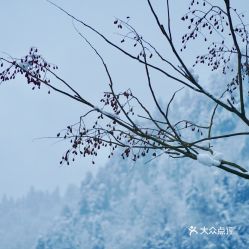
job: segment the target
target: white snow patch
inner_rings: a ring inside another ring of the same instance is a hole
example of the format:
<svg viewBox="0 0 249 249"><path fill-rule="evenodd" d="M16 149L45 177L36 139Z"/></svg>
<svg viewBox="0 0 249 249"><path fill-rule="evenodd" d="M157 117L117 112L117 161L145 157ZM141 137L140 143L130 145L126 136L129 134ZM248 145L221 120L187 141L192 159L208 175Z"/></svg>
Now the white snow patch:
<svg viewBox="0 0 249 249"><path fill-rule="evenodd" d="M116 119L120 118L117 116L119 115L114 114L104 111L102 111L103 114L107 116L112 117Z"/></svg>
<svg viewBox="0 0 249 249"><path fill-rule="evenodd" d="M224 157L222 153L215 151L213 153L213 159L220 161L223 160Z"/></svg>
<svg viewBox="0 0 249 249"><path fill-rule="evenodd" d="M119 116L115 114L110 113L103 110L96 106L94 106L93 109L101 113L106 116L116 118L114 119L119 119Z"/></svg>
<svg viewBox="0 0 249 249"><path fill-rule="evenodd" d="M219 166L221 164L220 160L215 159L214 156L213 156L210 154L203 154L201 153L197 155L197 158L198 162L202 164L210 167L211 166Z"/></svg>

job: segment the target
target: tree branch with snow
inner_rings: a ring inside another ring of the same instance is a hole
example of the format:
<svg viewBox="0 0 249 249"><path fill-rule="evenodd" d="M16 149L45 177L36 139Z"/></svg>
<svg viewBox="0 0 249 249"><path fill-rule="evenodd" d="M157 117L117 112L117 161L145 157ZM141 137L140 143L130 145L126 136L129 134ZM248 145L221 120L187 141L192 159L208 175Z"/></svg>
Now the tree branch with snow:
<svg viewBox="0 0 249 249"><path fill-rule="evenodd" d="M173 16L171 12L169 1L167 1L167 20L161 19L151 1L147 0L149 10L157 26L156 34L163 37L173 58L165 56L149 41L144 38L130 23L130 17L125 20L115 18L114 23L117 29L122 32L121 45L117 45L96 29L52 2L47 1L72 19L75 31L91 49L102 65L108 82L108 90L104 93L100 103L94 103L86 99L78 90L74 89L72 82L67 82L59 76L58 67L48 62L38 52L38 48L31 48L28 54L21 59L6 58L0 57L1 68L0 75L1 84L13 79L19 74L23 75L29 85L31 85L33 90L47 87L49 93L55 91L85 106L87 112L79 117L79 121L58 133L55 138L70 141L70 146L63 155L60 163L70 164L79 155L92 157L93 165L100 149L109 148L109 157L113 156L118 148L123 159L130 157L134 162L147 155L154 159L163 154L173 158L189 158L207 166L213 166L244 178L249 179L249 175L246 168L228 160L219 153L215 152L215 146L214 142L240 136L249 136L249 131L232 131L228 133L213 134L212 130L220 125L216 117L218 109L230 114L248 129L249 123L247 116L245 87L244 82L248 75L248 51L249 38L247 28L243 20L243 16L230 6L230 1L224 0L224 6L212 4L212 1L201 0L198 3L192 0L188 12L182 17L182 21L188 22L187 32L182 37L182 45L179 49L174 38L172 23ZM146 100L141 99L134 95L132 89L116 92L111 71L100 51L89 41L81 30L82 27L90 30L116 51L136 62L143 66L146 80L144 87L148 89L148 93L153 99L154 107L146 107ZM202 96L213 108L208 122L202 125L190 118L186 119L180 116L175 120L171 120L172 106L178 91L175 92L166 106L160 102L155 90L154 80L151 71L157 71L163 78L179 84L193 92L195 97ZM212 72L217 72L224 75L228 72L234 76L213 92L209 90L196 73L199 66L204 66ZM186 50L189 43L194 40L208 43L207 52L196 57L193 65L188 65L182 51ZM89 126L83 121L88 117L95 121ZM236 60L236 68L232 67L230 62L235 54ZM136 48L136 52L129 52L129 46ZM154 108L160 114L154 115ZM192 67L198 68L193 71ZM236 103L241 103L237 107ZM203 143L208 141L208 145Z"/></svg>

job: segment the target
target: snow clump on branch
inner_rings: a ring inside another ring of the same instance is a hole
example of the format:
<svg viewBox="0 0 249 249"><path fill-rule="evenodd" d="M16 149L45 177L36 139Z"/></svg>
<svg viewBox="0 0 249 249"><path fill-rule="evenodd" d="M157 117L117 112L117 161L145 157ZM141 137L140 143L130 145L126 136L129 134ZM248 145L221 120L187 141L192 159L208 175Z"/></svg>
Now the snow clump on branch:
<svg viewBox="0 0 249 249"><path fill-rule="evenodd" d="M202 164L210 167L213 166L219 166L221 163L222 158L222 154L220 153L216 153L212 154L214 155L201 153L197 155L197 158L198 162Z"/></svg>

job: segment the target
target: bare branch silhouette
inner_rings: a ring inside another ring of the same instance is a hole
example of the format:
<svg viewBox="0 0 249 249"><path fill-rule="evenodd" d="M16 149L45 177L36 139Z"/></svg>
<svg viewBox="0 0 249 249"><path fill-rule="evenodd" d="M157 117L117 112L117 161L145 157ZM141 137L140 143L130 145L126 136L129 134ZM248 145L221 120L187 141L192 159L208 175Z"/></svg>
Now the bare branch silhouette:
<svg viewBox="0 0 249 249"><path fill-rule="evenodd" d="M173 158L187 158L200 161L205 157L209 157L212 166L249 180L249 174L246 168L222 158L215 156L213 141L227 139L240 136L248 136L249 132L243 131L214 135L212 130L220 124L215 119L218 109L231 114L247 127L249 126L246 107L246 94L243 86L245 79L249 76L248 53L249 35L241 14L231 7L229 0L223 0L225 7L213 5L211 1L202 0L197 3L192 0L188 12L182 17L183 21L188 22L188 31L182 37L182 48L178 49L174 39L171 6L170 1L166 0L167 16L166 25L159 17L151 1L147 0L149 10L156 22L158 34L163 36L167 43L174 58L168 58L161 53L157 47L147 40L126 20L116 19L114 23L118 29L123 31L121 45L117 45L96 29L49 0L46 0L52 5L72 19L75 31L91 49L102 65L109 83L107 90L100 101L101 106L86 99L78 90L74 89L73 84L66 81L60 77L56 66L48 62L39 54L37 48L31 48L28 54L22 58L0 58L1 69L0 76L1 83L14 79L19 74L23 75L28 83L34 90L44 86L65 96L88 107L86 113L80 116L79 121L57 134L56 138L70 141L71 145L62 158L61 163L74 161L77 155L91 156L94 165L94 159L102 148L109 147L109 157L113 156L118 147L123 158L131 158L134 162L148 154L152 159L165 154ZM117 93L110 69L101 53L84 34L79 27L88 28L112 48L143 66L148 92L152 99L159 116L147 107L145 102L133 94L132 88ZM195 96L203 96L213 108L208 123L199 124L193 120L179 117L177 121L172 121L170 117L172 105L178 91L175 92L166 107L161 104L156 93L151 70L156 70L164 77L180 84L193 92ZM233 79L225 84L218 97L214 92L207 90L205 84L197 80L191 68L199 64L203 64L215 71L225 74L229 71L234 75ZM198 55L193 65L188 65L181 53L187 46L190 41L195 39L210 40L212 44L207 47L208 52L203 55ZM138 54L132 54L122 47L127 40L131 41L137 49ZM90 116L94 122L90 127L85 124L84 119ZM236 70L229 64L235 54L236 60ZM157 64L151 59L154 54L163 64ZM184 131L190 131L194 135L190 138L185 136ZM212 37L214 32L218 37ZM208 142L208 147L203 143Z"/></svg>

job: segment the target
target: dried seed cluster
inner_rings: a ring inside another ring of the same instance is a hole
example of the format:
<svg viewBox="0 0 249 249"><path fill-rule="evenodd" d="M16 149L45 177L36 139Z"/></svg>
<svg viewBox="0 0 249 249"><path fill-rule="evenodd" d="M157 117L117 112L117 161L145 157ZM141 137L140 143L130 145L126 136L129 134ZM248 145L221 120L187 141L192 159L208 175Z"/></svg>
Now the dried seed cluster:
<svg viewBox="0 0 249 249"><path fill-rule="evenodd" d="M4 62L6 62L6 68L2 71L0 73L0 77L1 83L10 80L15 79L18 74L24 75L26 79L28 84L32 85L32 89L34 90L36 88L40 89L42 83L48 85L50 82L46 74L52 70L58 69L58 67L47 62L42 56L38 54L38 49L33 47L29 49L29 53L24 57L23 58L10 61L5 60L1 59L1 63L0 66L4 68Z"/></svg>

